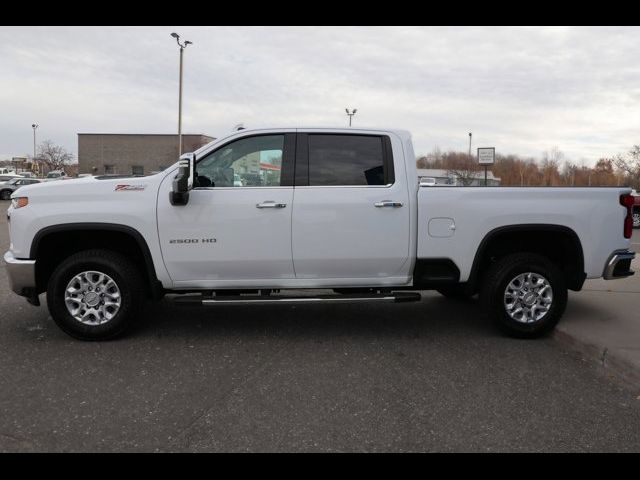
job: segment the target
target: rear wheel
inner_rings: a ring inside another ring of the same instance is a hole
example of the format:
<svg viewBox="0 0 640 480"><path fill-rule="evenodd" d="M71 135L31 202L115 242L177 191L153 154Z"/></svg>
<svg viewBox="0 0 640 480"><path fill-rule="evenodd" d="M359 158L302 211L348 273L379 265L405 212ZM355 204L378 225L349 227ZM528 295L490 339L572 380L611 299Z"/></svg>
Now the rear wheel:
<svg viewBox="0 0 640 480"><path fill-rule="evenodd" d="M640 211L634 211L633 216L633 228L637 228L636 229L640 228Z"/></svg>
<svg viewBox="0 0 640 480"><path fill-rule="evenodd" d="M497 261L490 269L484 279L482 295L482 300L490 316L504 332L511 336L523 338L535 338L549 333L557 324L565 310L567 299L567 290L565 278L561 271L545 257L530 253L522 253L509 255Z"/></svg>
<svg viewBox="0 0 640 480"><path fill-rule="evenodd" d="M130 260L118 253L105 250L89 250L72 255L59 265L50 277L47 292L47 302L49 310L56 324L66 333L75 338L83 340L105 340L114 338L122 334L132 325L139 315L144 296L142 280L140 273Z"/></svg>

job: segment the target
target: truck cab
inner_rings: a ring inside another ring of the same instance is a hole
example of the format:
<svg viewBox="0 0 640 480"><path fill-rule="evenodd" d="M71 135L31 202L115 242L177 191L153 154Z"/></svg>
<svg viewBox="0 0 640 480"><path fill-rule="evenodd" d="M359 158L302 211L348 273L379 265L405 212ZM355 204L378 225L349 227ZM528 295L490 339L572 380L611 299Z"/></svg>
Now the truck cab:
<svg viewBox="0 0 640 480"><path fill-rule="evenodd" d="M409 282L411 263L411 208L401 138L394 134L381 135L373 131L344 132L316 129L242 132L214 146L196 152L195 173L187 204L177 207L167 201L173 188L173 179L168 175L160 185L157 209L159 234L163 248L164 264L175 288L223 288L231 282L237 288L278 288L400 285ZM397 153L394 161L391 151L395 142ZM234 180L234 174L242 178L242 186ZM414 191L417 186L417 177L412 175Z"/></svg>

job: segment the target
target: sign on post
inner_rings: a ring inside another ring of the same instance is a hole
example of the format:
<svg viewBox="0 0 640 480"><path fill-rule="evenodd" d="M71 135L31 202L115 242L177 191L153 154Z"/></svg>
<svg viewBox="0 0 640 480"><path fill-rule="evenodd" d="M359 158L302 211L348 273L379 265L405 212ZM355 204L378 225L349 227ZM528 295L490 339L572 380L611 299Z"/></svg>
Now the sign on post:
<svg viewBox="0 0 640 480"><path fill-rule="evenodd" d="M487 147L485 148L478 148L477 151L478 160L479 164L484 166L485 174L485 178L484 185L486 186L488 185L487 178L487 166L495 163L495 147Z"/></svg>
<svg viewBox="0 0 640 480"><path fill-rule="evenodd" d="M477 148L478 161L480 165L491 165L495 163L495 150L494 146L489 148Z"/></svg>

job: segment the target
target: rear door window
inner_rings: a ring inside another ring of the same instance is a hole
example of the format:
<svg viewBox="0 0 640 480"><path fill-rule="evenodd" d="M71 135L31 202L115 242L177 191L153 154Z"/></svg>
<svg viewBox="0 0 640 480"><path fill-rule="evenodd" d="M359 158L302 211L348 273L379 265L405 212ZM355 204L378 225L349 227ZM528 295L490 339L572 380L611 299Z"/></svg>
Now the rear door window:
<svg viewBox="0 0 640 480"><path fill-rule="evenodd" d="M368 186L385 185L393 183L392 164L387 157L387 149L384 142L385 137L370 135L308 134L309 186Z"/></svg>

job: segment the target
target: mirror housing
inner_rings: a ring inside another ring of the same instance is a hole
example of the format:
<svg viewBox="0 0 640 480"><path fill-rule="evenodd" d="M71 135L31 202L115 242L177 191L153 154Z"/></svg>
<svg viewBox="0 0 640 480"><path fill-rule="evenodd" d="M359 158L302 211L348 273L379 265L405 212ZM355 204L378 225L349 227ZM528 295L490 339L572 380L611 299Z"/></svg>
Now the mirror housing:
<svg viewBox="0 0 640 480"><path fill-rule="evenodd" d="M177 206L186 205L189 199L189 191L193 188L195 172L195 154L191 153L181 155L179 163L179 169L177 174L173 181L173 188L169 195L170 203Z"/></svg>

